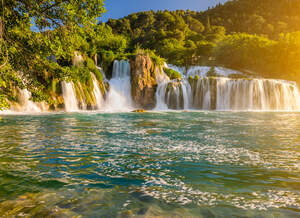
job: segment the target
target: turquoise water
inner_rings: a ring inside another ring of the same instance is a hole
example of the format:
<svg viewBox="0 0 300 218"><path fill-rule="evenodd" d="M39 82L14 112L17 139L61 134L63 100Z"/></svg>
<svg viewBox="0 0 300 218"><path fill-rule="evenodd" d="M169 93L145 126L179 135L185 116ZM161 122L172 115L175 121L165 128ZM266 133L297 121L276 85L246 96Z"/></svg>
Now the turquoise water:
<svg viewBox="0 0 300 218"><path fill-rule="evenodd" d="M139 114L130 113L110 114L82 113L66 114L3 116L0 125L0 216L71 217L220 217L300 217L300 113L202 112L163 112Z"/></svg>

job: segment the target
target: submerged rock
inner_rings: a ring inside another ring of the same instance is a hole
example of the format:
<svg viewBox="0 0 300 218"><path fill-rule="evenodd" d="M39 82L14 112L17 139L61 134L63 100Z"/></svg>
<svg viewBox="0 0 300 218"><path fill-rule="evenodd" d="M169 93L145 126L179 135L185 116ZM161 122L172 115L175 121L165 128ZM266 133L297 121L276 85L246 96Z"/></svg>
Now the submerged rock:
<svg viewBox="0 0 300 218"><path fill-rule="evenodd" d="M136 107L139 107L148 109L152 109L155 107L156 103L155 95L156 91L157 85L155 74L155 66L151 60L150 56L148 55L137 55L134 60L131 61L131 90L132 98Z"/></svg>
<svg viewBox="0 0 300 218"><path fill-rule="evenodd" d="M44 203L49 201L50 198L53 202L53 199L57 201L58 197L55 193L45 193L41 194L37 193L36 194L28 193L18 197L17 199L4 201L0 203L0 217L67 217L77 218L81 217L80 215L71 210L58 207L57 205L50 203Z"/></svg>
<svg viewBox="0 0 300 218"><path fill-rule="evenodd" d="M131 112L138 113L143 113L148 112L146 110L142 109L136 109L138 110L134 110Z"/></svg>

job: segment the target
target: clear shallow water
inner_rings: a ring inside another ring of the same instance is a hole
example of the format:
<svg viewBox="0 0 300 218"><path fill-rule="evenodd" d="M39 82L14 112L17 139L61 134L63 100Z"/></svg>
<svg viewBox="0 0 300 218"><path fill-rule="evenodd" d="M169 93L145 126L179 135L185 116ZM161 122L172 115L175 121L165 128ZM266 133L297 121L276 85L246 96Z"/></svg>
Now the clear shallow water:
<svg viewBox="0 0 300 218"><path fill-rule="evenodd" d="M84 113L25 116L3 116L0 122L0 216L27 215L39 217L53 216L58 217L72 217L76 216L91 217L229 217L300 217L300 113L202 112L181 113L173 112L139 114L129 113L102 114Z"/></svg>

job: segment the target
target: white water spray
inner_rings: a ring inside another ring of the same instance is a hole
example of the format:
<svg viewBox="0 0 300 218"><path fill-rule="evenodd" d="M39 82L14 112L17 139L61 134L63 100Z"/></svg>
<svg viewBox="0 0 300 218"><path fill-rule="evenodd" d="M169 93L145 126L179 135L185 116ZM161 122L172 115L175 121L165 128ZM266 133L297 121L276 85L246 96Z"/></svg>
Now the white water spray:
<svg viewBox="0 0 300 218"><path fill-rule="evenodd" d="M76 96L73 82L66 82L64 81L61 83L62 87L62 92L64 100L65 106L65 110L68 112L74 112L79 110L77 98Z"/></svg>
<svg viewBox="0 0 300 218"><path fill-rule="evenodd" d="M154 110L167 110L168 108L168 107L165 100L166 93L167 87L170 81L169 77L166 75L162 69L157 68L156 71L156 79L158 86L157 85L156 98L156 106Z"/></svg>
<svg viewBox="0 0 300 218"><path fill-rule="evenodd" d="M91 74L93 82L93 86L94 86L93 92L95 99L96 105L96 109L98 109L98 110L102 108L104 104L104 101L103 96L100 89L97 78L96 77L92 72Z"/></svg>
<svg viewBox="0 0 300 218"><path fill-rule="evenodd" d="M128 111L132 110L132 99L131 92L130 69L130 65L128 61L127 60L123 60L119 61L115 60L113 65L113 69L112 76L111 80L109 81L110 87L109 92L108 92L105 104L105 110L114 111Z"/></svg>

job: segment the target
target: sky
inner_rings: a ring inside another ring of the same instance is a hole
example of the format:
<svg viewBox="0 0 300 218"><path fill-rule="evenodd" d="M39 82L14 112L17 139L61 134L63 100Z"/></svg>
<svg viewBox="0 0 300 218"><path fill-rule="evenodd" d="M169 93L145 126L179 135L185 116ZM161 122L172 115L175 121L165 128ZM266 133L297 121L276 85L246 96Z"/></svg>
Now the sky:
<svg viewBox="0 0 300 218"><path fill-rule="evenodd" d="M205 10L209 7L214 6L220 2L223 3L227 0L104 0L105 3L105 7L107 11L100 19L101 21L106 22L110 18L117 19L128 15L132 13L143 11L154 10L175 10L180 9L185 10L189 9L195 11L200 11Z"/></svg>

